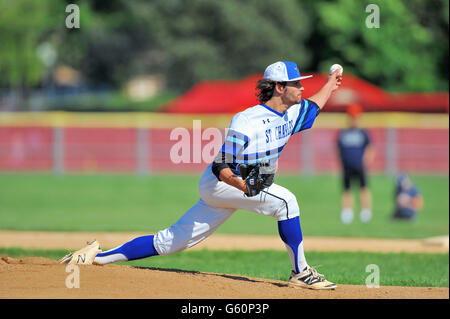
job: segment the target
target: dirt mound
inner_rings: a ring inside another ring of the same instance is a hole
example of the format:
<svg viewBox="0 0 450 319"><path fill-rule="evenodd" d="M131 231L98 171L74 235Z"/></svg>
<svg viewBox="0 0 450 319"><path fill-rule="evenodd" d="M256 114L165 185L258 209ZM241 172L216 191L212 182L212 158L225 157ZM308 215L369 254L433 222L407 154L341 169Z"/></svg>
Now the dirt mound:
<svg viewBox="0 0 450 319"><path fill-rule="evenodd" d="M289 287L285 281L280 281L226 274L207 273L172 269L140 268L119 265L66 267L53 260L39 257L17 258L2 256L0 260L0 298L65 299L71 298L86 299L90 298L111 299L244 299L402 299L449 299L449 288L407 287L391 287L369 288L365 286L347 285L339 285L335 291L314 291ZM60 248L71 250L80 248L87 240L98 239L104 248L114 247L143 234L133 233L36 232L0 231L0 242L3 247L43 248L52 249ZM448 252L448 236L427 240L395 240L305 237L305 250L346 251L423 252ZM192 249L277 249L286 250L278 236L240 236L215 234ZM76 288L75 274L78 270L79 288Z"/></svg>
<svg viewBox="0 0 450 319"><path fill-rule="evenodd" d="M0 260L4 264L13 264L34 265L47 265L58 264L58 262L57 261L46 258L41 257L37 257L17 258L12 258L6 255L2 256Z"/></svg>
<svg viewBox="0 0 450 319"><path fill-rule="evenodd" d="M123 299L256 299L364 299L403 299L418 298L445 299L449 298L449 288L409 287L391 287L369 288L364 286L346 285L339 285L335 291L315 291L289 287L285 281L272 280L235 275L187 271L172 269L140 268L119 265L91 266L83 266L71 267L46 258L30 258L18 259L2 256L0 264L0 298L31 298L35 299L44 298L66 299L71 298L86 299L95 298L108 299L112 298Z"/></svg>

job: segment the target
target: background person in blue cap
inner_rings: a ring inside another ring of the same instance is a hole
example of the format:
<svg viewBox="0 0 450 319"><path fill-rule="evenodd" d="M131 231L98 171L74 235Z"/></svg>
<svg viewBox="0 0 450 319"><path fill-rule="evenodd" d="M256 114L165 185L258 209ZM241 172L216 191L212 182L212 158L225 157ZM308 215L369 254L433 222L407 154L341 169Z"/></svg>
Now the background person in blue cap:
<svg viewBox="0 0 450 319"><path fill-rule="evenodd" d="M368 133L364 129L359 126L359 119L363 111L361 105L357 104L350 104L347 109L350 122L350 127L339 132L337 143L339 156L341 164L343 185L343 190L341 200L341 219L342 223L347 224L352 223L354 216L354 200L351 187L353 181L357 181L359 185L360 213L360 218L362 222L366 223L370 221L372 217L372 200L367 177L367 168L373 160L374 153Z"/></svg>
<svg viewBox="0 0 450 319"><path fill-rule="evenodd" d="M291 136L304 130L311 128L317 116L332 94L341 85L342 75L338 75L339 69L329 75L326 82L317 93L307 99L301 98L304 89L300 81L310 76L302 77L295 62L279 61L268 66L262 79L258 81L256 88L259 104L249 107L232 118L225 141L213 162L205 170L200 179L198 187L200 198L194 205L183 214L177 222L153 235L142 236L113 249L101 252L99 243L95 241L80 250L61 258L60 263L90 263L103 264L144 258L157 255L168 255L190 248L208 237L236 211L240 209L272 217L276 220L280 237L285 244L292 266L289 284L298 287L314 289L336 289L336 284L327 280L312 267L308 265L304 254L302 233L300 225L300 209L295 195L284 187L273 182L279 156ZM174 184L174 197L178 190Z"/></svg>
<svg viewBox="0 0 450 319"><path fill-rule="evenodd" d="M395 196L395 209L392 218L395 220L407 220L414 221L417 217L419 210L423 208L423 198L415 184L411 180L407 174L401 174L397 179L396 183Z"/></svg>

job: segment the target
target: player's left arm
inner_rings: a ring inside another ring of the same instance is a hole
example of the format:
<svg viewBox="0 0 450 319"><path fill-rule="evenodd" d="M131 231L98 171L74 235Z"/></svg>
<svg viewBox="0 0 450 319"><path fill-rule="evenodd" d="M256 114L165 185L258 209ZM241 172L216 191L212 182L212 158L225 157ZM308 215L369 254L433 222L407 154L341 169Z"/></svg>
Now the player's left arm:
<svg viewBox="0 0 450 319"><path fill-rule="evenodd" d="M340 70L338 68L335 72L327 77L327 81L325 85L315 94L307 99L311 101L312 101L321 109L323 108L330 97L332 93L338 89L342 82L342 75L339 76L338 74Z"/></svg>
<svg viewBox="0 0 450 319"><path fill-rule="evenodd" d="M308 99L302 99L299 105L299 109L297 118L292 131L292 135L304 130L311 128L321 109L312 101Z"/></svg>
<svg viewBox="0 0 450 319"><path fill-rule="evenodd" d="M366 131L364 131L365 139L366 140L365 143L366 145L363 156L363 161L364 165L369 166L373 163L375 156L375 150L371 143L370 139Z"/></svg>
<svg viewBox="0 0 450 319"><path fill-rule="evenodd" d="M365 149L363 157L363 161L366 166L370 166L373 162L375 157L375 150L373 146L369 145Z"/></svg>
<svg viewBox="0 0 450 319"><path fill-rule="evenodd" d="M414 186L412 192L413 197L412 200L412 205L414 209L419 210L423 208L424 204L423 196L420 193L418 189Z"/></svg>
<svg viewBox="0 0 450 319"><path fill-rule="evenodd" d="M417 196L413 198L413 205L416 210L419 210L423 208L424 204L423 196L419 194Z"/></svg>

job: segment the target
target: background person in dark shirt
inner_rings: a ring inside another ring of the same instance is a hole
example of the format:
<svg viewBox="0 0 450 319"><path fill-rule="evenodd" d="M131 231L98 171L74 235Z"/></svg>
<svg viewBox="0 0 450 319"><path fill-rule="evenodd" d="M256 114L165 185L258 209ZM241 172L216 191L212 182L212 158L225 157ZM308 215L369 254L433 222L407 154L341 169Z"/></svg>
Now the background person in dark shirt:
<svg viewBox="0 0 450 319"><path fill-rule="evenodd" d="M418 189L411 180L407 174L401 174L397 179L396 183L395 198L395 209L392 218L396 220L407 220L414 221L416 218L419 211L423 206L423 198Z"/></svg>
<svg viewBox="0 0 450 319"><path fill-rule="evenodd" d="M372 162L374 154L368 134L364 129L360 128L358 122L362 112L362 107L358 104L352 104L347 109L350 121L350 127L341 131L339 134L337 144L342 169L343 185L343 192L341 202L342 207L341 214L341 219L342 223L347 224L352 223L354 215L353 210L354 204L353 195L351 189L352 180L358 180L360 189L359 193L360 203L360 218L362 222L366 222L370 221L372 217L371 206L371 193L368 187L367 183L366 166Z"/></svg>

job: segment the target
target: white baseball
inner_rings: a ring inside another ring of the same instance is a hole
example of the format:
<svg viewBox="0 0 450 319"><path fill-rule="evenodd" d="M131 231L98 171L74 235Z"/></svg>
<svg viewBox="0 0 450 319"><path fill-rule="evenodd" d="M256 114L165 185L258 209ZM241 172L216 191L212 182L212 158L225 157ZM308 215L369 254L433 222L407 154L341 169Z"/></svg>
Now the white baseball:
<svg viewBox="0 0 450 319"><path fill-rule="evenodd" d="M340 70L338 74L339 76L342 75L343 71L343 67L339 64L333 64L330 69L330 74L333 74L337 69L341 69Z"/></svg>

